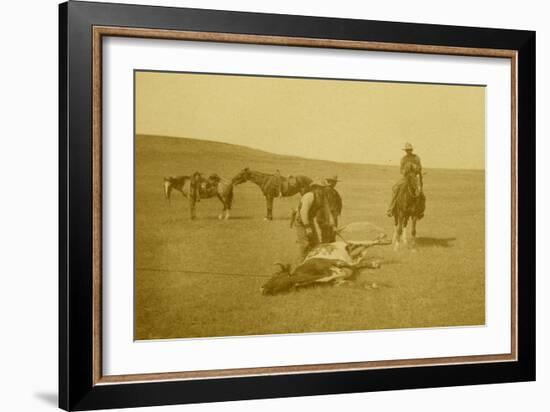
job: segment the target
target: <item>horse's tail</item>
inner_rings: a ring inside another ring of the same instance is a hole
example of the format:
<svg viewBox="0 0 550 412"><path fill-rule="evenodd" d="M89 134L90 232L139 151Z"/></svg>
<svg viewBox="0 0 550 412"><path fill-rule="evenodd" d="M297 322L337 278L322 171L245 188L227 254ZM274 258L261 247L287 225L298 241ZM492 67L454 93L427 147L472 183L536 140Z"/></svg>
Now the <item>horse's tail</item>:
<svg viewBox="0 0 550 412"><path fill-rule="evenodd" d="M171 178L168 178L164 177L163 187L164 189L164 195L166 200L170 201L170 197L172 189L172 183Z"/></svg>

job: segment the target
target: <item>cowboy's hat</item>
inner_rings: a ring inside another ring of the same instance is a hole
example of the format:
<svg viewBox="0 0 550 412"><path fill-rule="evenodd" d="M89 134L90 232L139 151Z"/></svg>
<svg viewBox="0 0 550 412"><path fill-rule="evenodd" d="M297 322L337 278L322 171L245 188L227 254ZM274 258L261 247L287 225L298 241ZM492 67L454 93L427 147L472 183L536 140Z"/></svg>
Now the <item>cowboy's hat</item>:
<svg viewBox="0 0 550 412"><path fill-rule="evenodd" d="M407 142L402 150L407 151L407 150L411 150L412 152L413 148L412 144Z"/></svg>
<svg viewBox="0 0 550 412"><path fill-rule="evenodd" d="M325 181L330 182L340 182L340 180L339 180L337 175L332 175L334 176L330 176L326 178L325 177Z"/></svg>
<svg viewBox="0 0 550 412"><path fill-rule="evenodd" d="M327 187L327 184L322 180L318 180L320 179L316 180L314 180L311 184L310 182L310 187L316 186L323 187Z"/></svg>

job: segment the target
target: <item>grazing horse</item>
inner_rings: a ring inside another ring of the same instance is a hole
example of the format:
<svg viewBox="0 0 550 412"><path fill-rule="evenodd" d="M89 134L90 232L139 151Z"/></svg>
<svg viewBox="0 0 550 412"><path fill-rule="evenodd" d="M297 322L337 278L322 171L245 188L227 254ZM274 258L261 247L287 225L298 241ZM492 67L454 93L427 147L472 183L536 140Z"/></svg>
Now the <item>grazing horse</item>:
<svg viewBox="0 0 550 412"><path fill-rule="evenodd" d="M230 210L232 206L233 196L233 184L220 177L216 174L212 174L207 178L203 177L199 172L195 172L192 176L165 177L163 185L165 197L169 202L172 190L176 190L189 200L190 208L190 215L191 219L196 219L196 204L202 199L217 197L223 205L223 210L218 216L219 219L228 219Z"/></svg>
<svg viewBox="0 0 550 412"><path fill-rule="evenodd" d="M267 214L264 220L273 220L273 199L278 196L289 197L299 193L304 194L312 181L309 177L301 175L293 176L288 178L272 174L263 173L245 168L232 179L232 184L237 185L249 181L259 186L266 199Z"/></svg>
<svg viewBox="0 0 550 412"><path fill-rule="evenodd" d="M413 247L416 239L416 226L417 220L421 219L424 215L425 207L425 197L423 192L419 187L417 178L417 174L415 170L411 170L405 173L403 181L399 187L395 207L393 212L395 228L393 237L394 249L399 250L400 242L407 243L406 230L409 218L411 220L411 240Z"/></svg>

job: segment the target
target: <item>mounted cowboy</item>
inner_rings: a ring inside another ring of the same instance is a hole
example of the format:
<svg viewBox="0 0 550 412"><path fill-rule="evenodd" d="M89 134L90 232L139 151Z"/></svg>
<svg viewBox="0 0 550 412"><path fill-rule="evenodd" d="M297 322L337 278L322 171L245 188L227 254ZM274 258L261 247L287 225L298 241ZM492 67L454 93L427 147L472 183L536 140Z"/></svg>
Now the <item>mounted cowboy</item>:
<svg viewBox="0 0 550 412"><path fill-rule="evenodd" d="M296 219L294 225L296 229L297 240L300 262L302 262L311 250L320 243L329 241L326 237L326 227L334 228L334 219L330 209L329 200L326 193L327 185L323 182L315 181L309 185L309 189L302 197L299 204Z"/></svg>
<svg viewBox="0 0 550 412"><path fill-rule="evenodd" d="M405 176L409 173L413 173L417 177L418 181L419 194L423 192L422 167L420 157L413 153L413 147L411 143L406 143L403 149L406 153L402 158L400 162L400 172L402 176L400 180L392 187L392 200L386 213L389 217L393 216L397 198L402 186L406 184L406 180Z"/></svg>

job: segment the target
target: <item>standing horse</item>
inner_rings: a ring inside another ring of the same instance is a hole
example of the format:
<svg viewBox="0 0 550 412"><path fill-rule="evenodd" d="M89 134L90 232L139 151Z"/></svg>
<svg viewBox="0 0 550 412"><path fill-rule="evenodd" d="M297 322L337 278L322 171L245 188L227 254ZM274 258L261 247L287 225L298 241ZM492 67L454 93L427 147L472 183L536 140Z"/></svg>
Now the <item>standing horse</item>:
<svg viewBox="0 0 550 412"><path fill-rule="evenodd" d="M413 247L416 240L416 226L417 220L421 219L424 215L425 207L425 197L423 192L419 187L415 170L410 170L404 176L404 180L399 187L395 207L393 212L395 228L393 238L394 250L398 250L401 241L406 244L407 242L406 230L409 219L411 219L411 240Z"/></svg>
<svg viewBox="0 0 550 412"><path fill-rule="evenodd" d="M249 181L259 186L266 199L267 214L264 220L273 220L273 199L278 196L289 197L299 193L304 194L312 181L308 176L299 175L288 178L277 175L264 173L245 168L232 179L232 184L237 185Z"/></svg>
<svg viewBox="0 0 550 412"><path fill-rule="evenodd" d="M163 185L165 198L170 202L171 191L176 190L189 200L190 208L190 215L191 219L196 219L196 204L202 199L206 199L216 197L219 199L223 206L222 212L218 215L218 219L228 219L230 210L232 206L233 196L233 184L221 178L216 174L211 174L208 178L204 178L199 172L195 172L192 176L165 177Z"/></svg>

